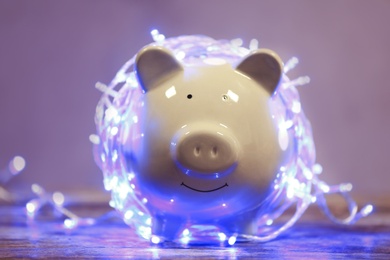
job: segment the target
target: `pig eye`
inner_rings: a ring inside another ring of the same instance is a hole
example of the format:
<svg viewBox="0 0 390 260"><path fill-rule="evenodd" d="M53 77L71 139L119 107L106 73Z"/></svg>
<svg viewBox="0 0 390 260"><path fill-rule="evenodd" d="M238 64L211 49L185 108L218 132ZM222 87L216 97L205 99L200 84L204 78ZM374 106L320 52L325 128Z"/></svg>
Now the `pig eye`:
<svg viewBox="0 0 390 260"><path fill-rule="evenodd" d="M192 99L193 95L192 97L192 94L188 94L187 97L188 99Z"/></svg>

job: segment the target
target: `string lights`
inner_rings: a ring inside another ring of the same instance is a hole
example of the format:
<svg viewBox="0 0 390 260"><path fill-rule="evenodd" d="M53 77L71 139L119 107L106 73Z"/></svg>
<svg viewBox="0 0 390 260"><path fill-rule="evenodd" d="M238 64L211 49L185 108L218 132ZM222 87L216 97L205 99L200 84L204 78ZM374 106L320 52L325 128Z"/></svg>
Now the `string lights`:
<svg viewBox="0 0 390 260"><path fill-rule="evenodd" d="M86 225L90 225L94 223L96 219L88 218L80 218L76 215L67 209L63 206L65 199L64 195L60 192L55 192L52 194L47 193L41 186L37 184L33 184L31 187L32 191L38 197L28 201L25 206L26 214L30 220L35 218L37 214L42 207L47 204L51 205L59 212L63 215L68 217L64 222L64 227L67 228L73 228L73 227L85 224ZM4 170L0 172L0 201L3 201L11 203L16 201L15 197L17 194L16 192L12 192L7 189L7 185L11 179L18 175L25 169L26 163L25 159L20 156L16 156L8 162L8 166Z"/></svg>
<svg viewBox="0 0 390 260"><path fill-rule="evenodd" d="M293 136L296 149L290 161L281 168L274 181L271 194L267 198L257 221L258 235L232 234L225 234L218 227L190 224L183 229L174 241L182 244L195 243L218 243L232 245L238 240L243 239L258 241L268 241L276 237L294 224L311 204L316 203L332 221L342 224L352 224L362 217L366 216L372 212L373 206L368 204L359 211L357 205L349 196L352 187L350 183L331 186L318 178L322 172L322 167L315 162L315 149L310 124L302 110L298 92L295 87L309 83L309 77L300 77L291 81L286 74L298 64L298 59L294 57L285 64L281 85L271 99L271 111L280 131L284 131ZM121 146L124 136L133 130L129 122L137 123L139 117L133 101L138 100L142 93L134 71L134 57L123 65L109 85L97 83L95 87L104 93L97 106L95 120L97 127L97 135L90 135L90 141L95 144L95 159L103 171L105 189L112 192L112 198L110 205L118 210L127 224L133 227L138 235L154 244L162 243L166 238L153 235L151 229L153 216L147 208L147 199L143 198L138 186L136 174L127 167ZM187 65L195 63L203 56L223 59L233 64L252 51L258 49L258 40L251 40L248 48L244 47L241 38L230 41L217 41L205 36L182 36L174 38L166 38L155 29L151 33L155 45L163 46L171 50L180 62ZM341 194L348 204L349 216L344 219L340 219L333 215L326 203L325 194ZM275 221L289 208L295 208L295 213L283 225L275 225Z"/></svg>
<svg viewBox="0 0 390 260"><path fill-rule="evenodd" d="M64 207L65 197L62 192L47 193L41 186L37 184L32 184L31 188L33 192L38 198L31 199L26 205L26 214L30 220L34 220L38 213L41 208L46 205L50 205L58 212L62 215L66 217L63 223L63 227L66 229L73 229L77 227L94 225L98 219L92 218L83 218L76 215L76 214Z"/></svg>

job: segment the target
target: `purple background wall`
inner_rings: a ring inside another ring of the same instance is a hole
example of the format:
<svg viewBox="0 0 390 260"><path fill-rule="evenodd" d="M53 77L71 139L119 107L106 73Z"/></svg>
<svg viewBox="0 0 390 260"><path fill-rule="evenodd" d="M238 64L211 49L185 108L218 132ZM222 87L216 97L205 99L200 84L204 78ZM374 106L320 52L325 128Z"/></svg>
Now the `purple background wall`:
<svg viewBox="0 0 390 260"><path fill-rule="evenodd" d="M390 101L389 71L390 51L390 1L376 0L312 1L308 0L284 1L100 1L13 1L1 0L0 8L0 168L4 166L13 155L20 154L27 159L27 168L14 182L32 183L36 182L51 190L74 191L103 191L102 174L94 164L88 135L94 132L94 108L101 94L93 88L96 81L109 82L119 67L143 46L151 42L150 29L157 28L168 37L184 34L205 34L218 39L242 38L246 46L252 38L258 38L261 47L273 48L286 61L294 55L302 61L290 76L310 75L311 84L300 88L303 107L312 122L317 149L318 161L324 168L323 179L332 184L349 181L354 182L355 196L372 200L390 198L389 150L390 144Z"/></svg>

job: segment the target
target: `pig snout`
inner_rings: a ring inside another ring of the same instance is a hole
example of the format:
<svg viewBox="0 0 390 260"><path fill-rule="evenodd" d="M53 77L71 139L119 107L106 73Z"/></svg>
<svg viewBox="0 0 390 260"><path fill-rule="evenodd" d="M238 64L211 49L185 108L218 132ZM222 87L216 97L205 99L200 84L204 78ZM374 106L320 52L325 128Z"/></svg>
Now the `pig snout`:
<svg viewBox="0 0 390 260"><path fill-rule="evenodd" d="M236 166L238 159L238 143L228 129L218 126L212 126L212 127L201 124L197 126L183 127L177 134L171 144L172 152L174 161L178 164L184 173L191 175L191 173L208 175L213 174L221 174L229 171Z"/></svg>

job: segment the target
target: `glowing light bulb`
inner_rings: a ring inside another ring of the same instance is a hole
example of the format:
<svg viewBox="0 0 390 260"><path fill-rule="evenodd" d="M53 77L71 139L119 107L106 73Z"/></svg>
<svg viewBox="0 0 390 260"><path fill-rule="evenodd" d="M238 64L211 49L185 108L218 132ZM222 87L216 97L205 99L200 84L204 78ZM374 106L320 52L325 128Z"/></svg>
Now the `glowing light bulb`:
<svg viewBox="0 0 390 260"><path fill-rule="evenodd" d="M90 142L96 145L98 145L100 143L100 139L99 136L98 136L95 134L91 134L89 137Z"/></svg>
<svg viewBox="0 0 390 260"><path fill-rule="evenodd" d="M301 111L301 105L299 101L294 101L292 105L292 106L291 110L295 113L300 113Z"/></svg>
<svg viewBox="0 0 390 260"><path fill-rule="evenodd" d="M313 173L317 174L317 175L322 173L323 169L321 165L317 163L317 165L316 163L313 167Z"/></svg>
<svg viewBox="0 0 390 260"><path fill-rule="evenodd" d="M64 227L67 229L71 229L75 228L77 223L75 223L77 222L71 219L65 219L64 222Z"/></svg>
<svg viewBox="0 0 390 260"><path fill-rule="evenodd" d="M352 190L353 186L351 183L347 183L345 184L341 184L340 186L340 190L343 192L350 192Z"/></svg>
<svg viewBox="0 0 390 260"><path fill-rule="evenodd" d="M240 38L235 39L231 40L231 44L234 46L238 46L236 47L242 46L243 42L244 41Z"/></svg>
<svg viewBox="0 0 390 260"><path fill-rule="evenodd" d="M38 195L41 195L45 193L44 189L39 185L37 184L32 184L31 188L34 193Z"/></svg>
<svg viewBox="0 0 390 260"><path fill-rule="evenodd" d="M284 73L286 73L296 67L296 66L299 62L298 58L297 57L293 57L291 58L287 61L285 66L284 67Z"/></svg>
<svg viewBox="0 0 390 260"><path fill-rule="evenodd" d="M366 216L372 213L374 208L373 205L369 204L365 206L362 210L363 217L364 216Z"/></svg>
<svg viewBox="0 0 390 260"><path fill-rule="evenodd" d="M181 60L183 60L184 59L186 55L184 51L181 51L179 52L175 55L176 59Z"/></svg>
<svg viewBox="0 0 390 260"><path fill-rule="evenodd" d="M222 242L226 240L227 236L223 233L221 232L219 233L218 234L219 240Z"/></svg>
<svg viewBox="0 0 390 260"><path fill-rule="evenodd" d="M111 135L113 135L113 136L117 134L119 130L118 127L115 127L111 128Z"/></svg>
<svg viewBox="0 0 390 260"><path fill-rule="evenodd" d="M34 213L37 207L35 206L37 205L31 202L29 202L26 204L26 208L29 213Z"/></svg>
<svg viewBox="0 0 390 260"><path fill-rule="evenodd" d="M258 41L257 39L253 39L250 41L249 48L251 50L257 50L258 48Z"/></svg>
<svg viewBox="0 0 390 260"><path fill-rule="evenodd" d="M188 236L190 233L191 232L187 229L184 229L182 233L183 236Z"/></svg>
<svg viewBox="0 0 390 260"><path fill-rule="evenodd" d="M15 175L22 171L25 168L26 164L25 159L23 157L19 156L15 156L10 163L9 167L12 174Z"/></svg>
<svg viewBox="0 0 390 260"><path fill-rule="evenodd" d="M230 238L229 236L228 243L230 246L231 246L235 244L237 239L237 237L235 236L231 236Z"/></svg>
<svg viewBox="0 0 390 260"><path fill-rule="evenodd" d="M159 244L161 240L158 236L153 235L151 238L151 242L154 244Z"/></svg>
<svg viewBox="0 0 390 260"><path fill-rule="evenodd" d="M57 205L61 205L63 204L65 200L64 195L60 192L54 192L52 198L55 204Z"/></svg>
<svg viewBox="0 0 390 260"><path fill-rule="evenodd" d="M127 210L124 215L124 218L128 220L129 220L134 216L134 212L131 210Z"/></svg>

